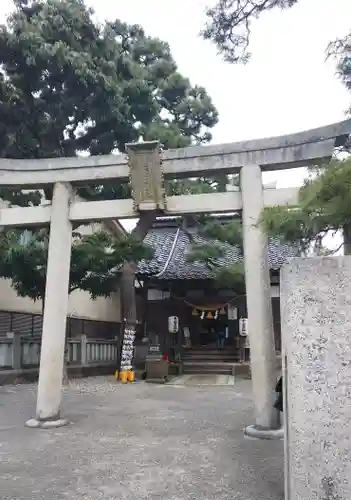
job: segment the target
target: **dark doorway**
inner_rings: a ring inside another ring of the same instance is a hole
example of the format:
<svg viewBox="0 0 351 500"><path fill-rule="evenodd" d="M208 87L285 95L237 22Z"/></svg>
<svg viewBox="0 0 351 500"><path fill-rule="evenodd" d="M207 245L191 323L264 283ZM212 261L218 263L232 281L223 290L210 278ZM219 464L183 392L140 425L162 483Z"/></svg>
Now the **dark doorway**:
<svg viewBox="0 0 351 500"><path fill-rule="evenodd" d="M201 319L200 317L196 317L192 316L192 318L189 323L190 329L191 342L194 347L216 347L217 343L217 332L221 329L224 333L227 326L226 317L215 319Z"/></svg>

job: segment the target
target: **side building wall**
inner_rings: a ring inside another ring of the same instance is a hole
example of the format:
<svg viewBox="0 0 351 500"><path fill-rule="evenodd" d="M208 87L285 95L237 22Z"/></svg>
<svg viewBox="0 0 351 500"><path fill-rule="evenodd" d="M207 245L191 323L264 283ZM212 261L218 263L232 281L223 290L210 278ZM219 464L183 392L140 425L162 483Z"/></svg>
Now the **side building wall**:
<svg viewBox="0 0 351 500"><path fill-rule="evenodd" d="M69 296L68 319L67 332L70 337L78 336L84 334L93 337L112 337L119 334L121 318L121 312L120 293L118 289L110 298L99 298L92 300L87 292L76 290ZM16 292L11 285L11 280L4 279L0 279L0 336L5 335L9 331L19 331L25 334L31 334L36 335L41 334L42 312L42 305L41 301L34 301L29 298L17 296ZM77 229L82 233L87 234L97 231L101 228L101 224L92 224Z"/></svg>

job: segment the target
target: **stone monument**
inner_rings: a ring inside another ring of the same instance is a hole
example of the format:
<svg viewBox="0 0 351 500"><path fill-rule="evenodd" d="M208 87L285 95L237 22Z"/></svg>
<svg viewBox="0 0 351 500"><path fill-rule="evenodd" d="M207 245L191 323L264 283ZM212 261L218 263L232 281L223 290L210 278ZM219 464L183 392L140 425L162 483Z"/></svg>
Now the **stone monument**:
<svg viewBox="0 0 351 500"><path fill-rule="evenodd" d="M281 307L282 321L285 394L285 500L349 500L351 496L351 434L350 430L351 414L351 256L342 257L297 258L283 268L281 280Z"/></svg>

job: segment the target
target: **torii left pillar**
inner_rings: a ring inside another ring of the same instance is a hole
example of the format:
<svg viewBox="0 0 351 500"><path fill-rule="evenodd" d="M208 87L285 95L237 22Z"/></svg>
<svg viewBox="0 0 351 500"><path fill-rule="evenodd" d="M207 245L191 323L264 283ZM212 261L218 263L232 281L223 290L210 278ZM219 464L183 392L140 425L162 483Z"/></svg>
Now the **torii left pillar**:
<svg viewBox="0 0 351 500"><path fill-rule="evenodd" d="M68 421L60 417L60 407L62 395L64 358L69 281L71 253L72 227L69 217L70 202L72 197L72 190L70 185L66 183L55 183L51 211L50 234L49 243L43 324L37 402L36 417L25 422L28 427L46 428L59 427L67 424Z"/></svg>

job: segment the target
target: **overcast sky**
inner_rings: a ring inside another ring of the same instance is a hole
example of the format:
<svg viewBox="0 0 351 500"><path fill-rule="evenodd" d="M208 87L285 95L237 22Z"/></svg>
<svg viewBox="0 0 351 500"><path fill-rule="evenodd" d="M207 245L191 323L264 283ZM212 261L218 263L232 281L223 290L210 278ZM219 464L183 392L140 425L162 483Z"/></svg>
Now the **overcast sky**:
<svg viewBox="0 0 351 500"><path fill-rule="evenodd" d="M219 123L213 131L213 142L220 143L285 134L325 125L345 118L345 111L351 103L351 97L335 76L335 65L333 61L325 62L325 50L329 41L347 34L350 29L351 9L351 0L301 0L298 5L287 11L271 11L253 24L251 50L253 55L249 65L231 65L222 61L211 43L203 41L198 35L205 22L204 10L206 5L215 4L214 0L129 0L125 2L108 0L89 0L101 20L117 17L125 21L142 25L148 34L168 41L181 72L194 83L203 85L211 96L219 112ZM278 178L279 186L299 185L303 177L303 170L266 174L266 181Z"/></svg>
<svg viewBox="0 0 351 500"><path fill-rule="evenodd" d="M345 118L345 111L351 103L351 98L335 75L335 65L333 61L325 62L325 50L329 41L347 34L350 28L351 10L351 0L302 0L292 9L282 12L274 10L266 14L253 24L251 47L253 57L248 65L231 65L222 61L211 43L203 41L198 35L205 22L204 10L206 5L213 4L215 0L130 0L126 1L100 0L87 0L93 6L100 20L119 18L125 22L141 24L148 34L169 42L173 55L179 66L179 70L195 84L203 85L211 96L219 112L219 123L213 131L213 142L219 143L291 133L328 124ZM278 186L299 185L304 173L300 170L266 174L266 181L278 178ZM12 4L11 0L0 0L0 19L4 19Z"/></svg>

